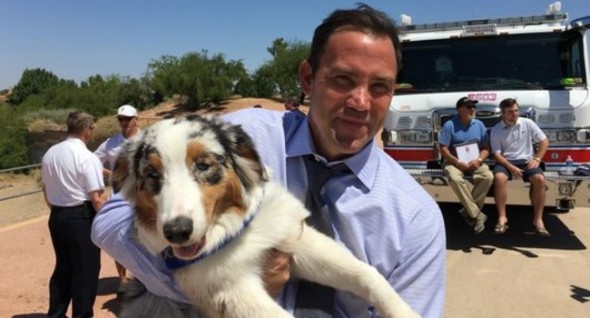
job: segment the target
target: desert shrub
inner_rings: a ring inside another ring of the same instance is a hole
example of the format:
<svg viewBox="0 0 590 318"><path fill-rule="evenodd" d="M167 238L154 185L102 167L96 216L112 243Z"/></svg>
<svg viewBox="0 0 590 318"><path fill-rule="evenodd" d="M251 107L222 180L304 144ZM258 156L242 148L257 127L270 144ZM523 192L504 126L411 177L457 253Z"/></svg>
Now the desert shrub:
<svg viewBox="0 0 590 318"><path fill-rule="evenodd" d="M38 121L45 122L52 122L58 125L64 125L68 115L68 114L75 109L40 109L23 114L22 117L23 121L28 124ZM29 125L29 130L31 128Z"/></svg>

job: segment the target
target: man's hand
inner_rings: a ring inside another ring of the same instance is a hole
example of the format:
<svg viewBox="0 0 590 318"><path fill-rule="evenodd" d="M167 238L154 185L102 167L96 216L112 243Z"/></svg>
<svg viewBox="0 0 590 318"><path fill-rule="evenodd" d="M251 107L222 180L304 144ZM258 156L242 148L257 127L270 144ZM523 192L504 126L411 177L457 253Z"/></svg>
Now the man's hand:
<svg viewBox="0 0 590 318"><path fill-rule="evenodd" d="M478 159L476 159L469 162L469 169L472 171L474 171L478 169L484 163Z"/></svg>
<svg viewBox="0 0 590 318"><path fill-rule="evenodd" d="M538 167L539 167L540 163L540 160L531 159L533 160L529 160L527 164L527 168L530 169L534 169Z"/></svg>
<svg viewBox="0 0 590 318"><path fill-rule="evenodd" d="M510 164L507 169L509 170L511 174L514 179L519 178L521 178L523 174L523 170L522 170L515 166L511 164Z"/></svg>
<svg viewBox="0 0 590 318"><path fill-rule="evenodd" d="M466 163L462 161L457 161L456 165L454 166L460 170L464 172L467 172L471 170L471 168L470 164Z"/></svg>
<svg viewBox="0 0 590 318"><path fill-rule="evenodd" d="M291 254L287 254L275 249L271 249L267 255L267 260L264 266L263 279L264 284L267 291L273 298L277 297L283 289L285 285L290 278L290 268Z"/></svg>

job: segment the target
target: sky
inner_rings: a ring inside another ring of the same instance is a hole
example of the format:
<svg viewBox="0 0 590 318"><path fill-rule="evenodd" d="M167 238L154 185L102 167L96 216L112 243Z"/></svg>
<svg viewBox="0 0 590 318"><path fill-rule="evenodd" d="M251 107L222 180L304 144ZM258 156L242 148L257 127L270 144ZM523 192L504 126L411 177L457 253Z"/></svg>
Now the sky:
<svg viewBox="0 0 590 318"><path fill-rule="evenodd" d="M266 49L277 37L290 41L311 41L314 29L333 10L341 8L353 8L358 1L330 0L95 0L3 0L0 9L0 90L15 86L26 69L43 68L62 78L79 82L97 74L102 76L115 75L138 78L145 73L150 62L166 55L181 57L190 52L208 51L209 56L220 53L228 60L241 60L249 71L253 71L272 58ZM512 16L544 14L552 0L363 0L367 4L388 14L398 22L401 14L410 15L414 24ZM569 13L570 19L590 15L590 0L562 0L562 11Z"/></svg>

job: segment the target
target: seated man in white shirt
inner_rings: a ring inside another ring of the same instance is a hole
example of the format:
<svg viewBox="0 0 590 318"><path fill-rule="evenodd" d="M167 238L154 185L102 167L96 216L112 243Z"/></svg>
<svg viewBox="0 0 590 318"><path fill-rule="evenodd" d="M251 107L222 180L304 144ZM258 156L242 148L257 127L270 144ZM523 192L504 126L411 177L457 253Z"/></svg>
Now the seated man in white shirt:
<svg viewBox="0 0 590 318"><path fill-rule="evenodd" d="M508 228L508 221L506 212L507 192L507 181L516 178L523 178L523 180L531 183L530 192L530 197L534 212L533 225L536 233L547 237L551 235L546 229L543 220L543 211L545 203L545 180L543 171L540 167L540 163L548 148L549 142L546 136L538 126L530 119L519 116L519 106L516 100L512 98L508 98L501 101L500 106L502 114L502 120L491 129L490 142L496 165L494 169L494 184L495 198L498 214L498 220L494 232L502 235ZM533 147L533 141L540 144L535 154Z"/></svg>

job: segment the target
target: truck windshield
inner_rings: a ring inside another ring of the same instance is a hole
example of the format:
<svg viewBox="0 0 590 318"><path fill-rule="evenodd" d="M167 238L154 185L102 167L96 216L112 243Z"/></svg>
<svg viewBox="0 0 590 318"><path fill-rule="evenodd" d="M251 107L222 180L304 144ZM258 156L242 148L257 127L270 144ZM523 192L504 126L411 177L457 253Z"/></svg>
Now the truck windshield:
<svg viewBox="0 0 590 318"><path fill-rule="evenodd" d="M585 68L581 33L571 32L491 36L408 42L402 42L403 66L398 77L399 87L395 94L407 94L444 91L461 91L558 89L584 84Z"/></svg>

